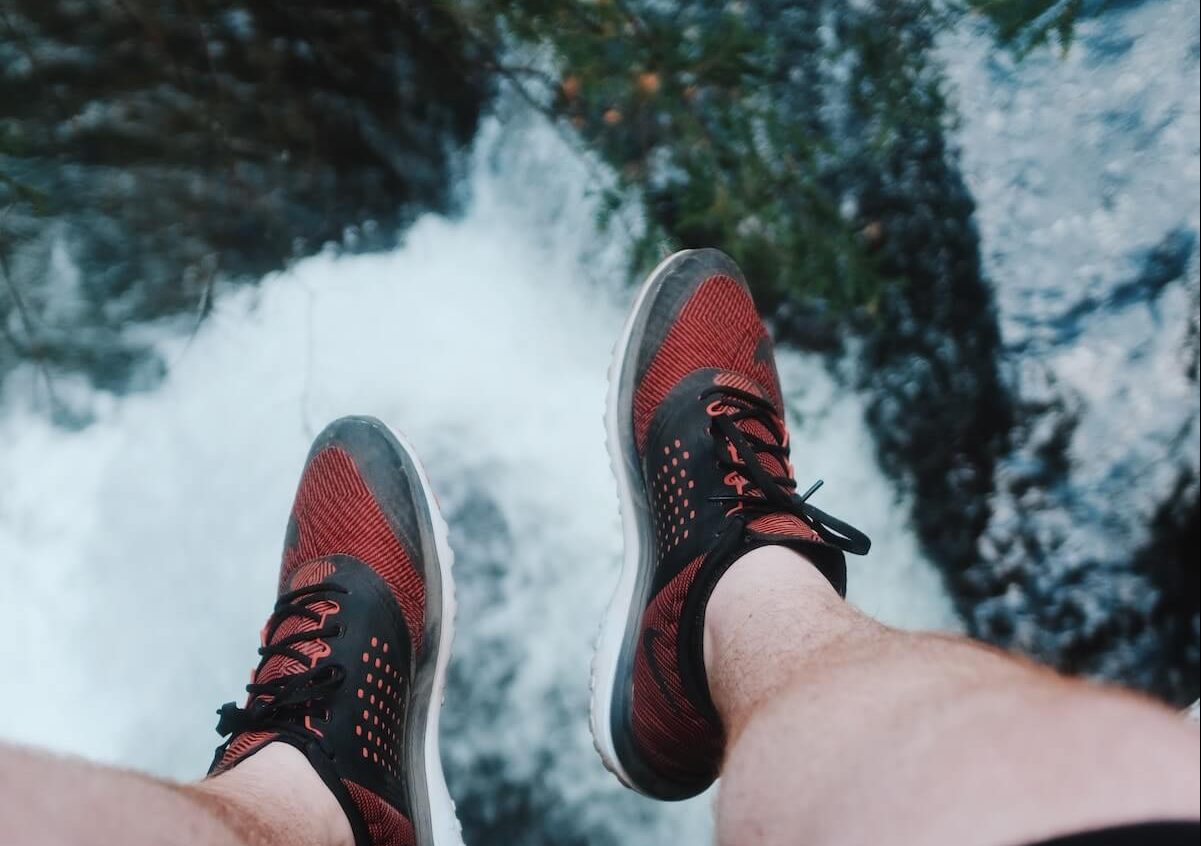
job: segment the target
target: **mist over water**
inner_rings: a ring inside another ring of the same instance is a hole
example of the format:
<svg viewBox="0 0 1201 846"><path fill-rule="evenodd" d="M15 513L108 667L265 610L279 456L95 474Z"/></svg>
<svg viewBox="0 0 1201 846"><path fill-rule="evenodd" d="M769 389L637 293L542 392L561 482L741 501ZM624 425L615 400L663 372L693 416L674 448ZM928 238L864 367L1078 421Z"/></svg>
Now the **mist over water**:
<svg viewBox="0 0 1201 846"><path fill-rule="evenodd" d="M394 252L349 258L317 256L250 288L225 291L193 338L174 324L152 330L171 372L153 393L118 397L64 384L72 403L89 407L96 421L76 432L55 428L33 398L36 373L16 374L0 404L0 478L17 481L0 487L0 555L23 597L8 610L15 637L2 640L6 737L185 779L203 774L217 740L214 709L242 693L273 597L284 524L308 442L330 418L349 413L374 414L407 434L424 458L451 526L460 604L451 682L444 712L443 755L470 842L651 844L704 842L711 830L709 798L678 804L649 803L620 788L592 750L586 719L589 660L596 627L617 575L622 537L601 422L610 353L634 290L625 285L630 218L598 234L593 199L605 175L541 120L511 115L482 132L463 188L470 196L462 218L424 217ZM954 627L948 600L906 526L907 505L878 470L858 395L841 385L820 360L784 349L779 352L799 481L827 480L816 502L862 527L876 543L868 559L851 562L851 600L882 619L907 626Z"/></svg>

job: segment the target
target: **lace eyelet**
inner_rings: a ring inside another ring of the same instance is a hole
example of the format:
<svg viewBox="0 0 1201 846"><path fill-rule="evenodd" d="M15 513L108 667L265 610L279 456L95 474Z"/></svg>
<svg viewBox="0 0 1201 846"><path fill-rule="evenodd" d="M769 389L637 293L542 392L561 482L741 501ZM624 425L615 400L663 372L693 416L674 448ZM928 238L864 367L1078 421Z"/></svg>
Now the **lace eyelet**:
<svg viewBox="0 0 1201 846"><path fill-rule="evenodd" d="M341 623L336 624L335 637L339 639L343 638L346 632L346 626Z"/></svg>

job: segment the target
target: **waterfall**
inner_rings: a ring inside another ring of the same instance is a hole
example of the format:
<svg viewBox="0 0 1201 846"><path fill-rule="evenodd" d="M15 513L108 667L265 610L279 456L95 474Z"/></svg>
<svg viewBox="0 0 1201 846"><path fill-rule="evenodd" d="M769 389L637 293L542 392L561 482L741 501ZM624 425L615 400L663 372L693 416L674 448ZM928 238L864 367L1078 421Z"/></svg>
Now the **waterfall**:
<svg viewBox="0 0 1201 846"><path fill-rule="evenodd" d="M468 835L481 843L699 843L711 829L710 797L669 805L636 798L605 772L591 747L586 720L588 665L597 623L617 575L621 540L615 490L603 441L602 412L609 355L633 291L625 282L634 215L597 229L597 196L609 177L555 127L518 111L491 120L481 133L463 187L468 197L462 216L420 218L393 252L349 257L318 254L251 287L225 289L194 337L176 324L141 329L169 362L168 376L153 392L116 397L77 383L57 387L95 420L77 432L56 428L30 398L37 373L14 374L0 408L0 550L9 590L20 594L7 622L21 637L2 639L6 737L185 779L201 775L216 744L214 708L242 695L262 624L271 607L286 514L309 440L330 418L347 413L372 413L404 431L422 453L451 525L460 600L458 636L444 715L443 754ZM851 562L850 599L879 618L906 626L954 627L949 601L907 527L908 505L876 464L859 397L817 358L781 348L779 363L793 429L794 460L801 483L825 478L818 504L864 528L876 541L871 556Z"/></svg>

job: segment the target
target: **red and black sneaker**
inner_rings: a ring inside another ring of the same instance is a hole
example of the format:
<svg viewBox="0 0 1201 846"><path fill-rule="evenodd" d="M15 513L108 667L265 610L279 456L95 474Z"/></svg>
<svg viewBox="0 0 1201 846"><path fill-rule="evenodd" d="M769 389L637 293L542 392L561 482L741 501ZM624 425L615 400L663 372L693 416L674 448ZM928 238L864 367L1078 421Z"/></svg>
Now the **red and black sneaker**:
<svg viewBox="0 0 1201 846"><path fill-rule="evenodd" d="M602 627L593 666L592 727L597 747L606 765L628 786L658 799L684 799L705 790L716 778L724 743L723 729L709 695L702 655L703 618L709 595L727 568L746 551L765 545L785 545L803 552L841 594L845 594L845 552L865 554L871 542L861 532L813 507L807 500L820 484L797 496L772 345L737 265L723 253L709 249L679 252L663 262L642 287L615 352L606 419L609 448L619 487L625 551L620 580Z"/></svg>
<svg viewBox="0 0 1201 846"><path fill-rule="evenodd" d="M376 419L349 416L332 423L315 441L304 468L287 528L276 606L262 633L261 660L253 674L245 708L229 702L220 709L219 733L230 737L216 751L210 775L231 769L272 742L284 742L302 751L345 810L358 846L456 846L462 842L439 758L438 723L453 627L454 599L447 529L424 473L411 448Z"/></svg>

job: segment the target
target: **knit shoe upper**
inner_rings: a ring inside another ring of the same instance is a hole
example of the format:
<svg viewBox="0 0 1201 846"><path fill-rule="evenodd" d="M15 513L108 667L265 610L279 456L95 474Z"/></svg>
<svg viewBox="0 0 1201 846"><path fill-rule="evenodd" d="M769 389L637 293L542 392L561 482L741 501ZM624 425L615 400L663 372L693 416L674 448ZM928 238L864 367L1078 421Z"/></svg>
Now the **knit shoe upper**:
<svg viewBox="0 0 1201 846"><path fill-rule="evenodd" d="M638 543L626 552L626 570L603 629L595 668L593 728L603 759L629 785L658 798L686 798L703 790L715 779L725 741L720 721L710 699L701 651L704 610L717 580L737 558L760 545L787 545L803 553L842 595L846 592L844 550L864 554L870 544L862 533L817 509L808 501L816 486L798 495L771 341L736 265L717 250L679 252L661 266L644 286L619 349L609 408L609 436L622 499L623 521L635 526Z"/></svg>
<svg viewBox="0 0 1201 846"><path fill-rule="evenodd" d="M274 741L285 742L301 750L344 808L359 846L405 846L458 843L457 837L438 837L435 830L450 811L439 761L431 760L427 734L436 729L435 677L440 651L446 649L451 621L443 613L449 579L445 529L414 457L383 424L369 418L343 418L326 429L314 443L301 478L288 525L275 608L262 632L260 656L243 708L229 702L220 711L219 733L230 736L216 751L210 774L230 769Z"/></svg>

